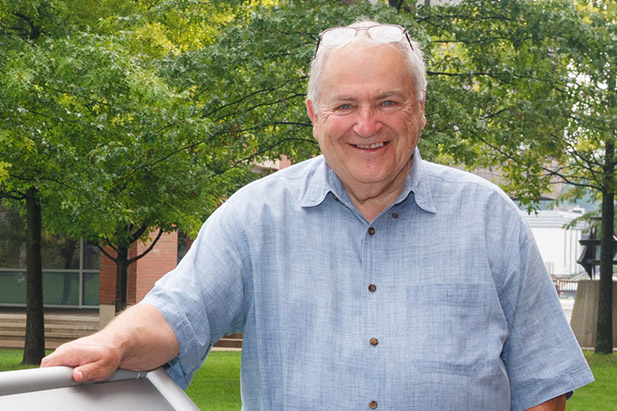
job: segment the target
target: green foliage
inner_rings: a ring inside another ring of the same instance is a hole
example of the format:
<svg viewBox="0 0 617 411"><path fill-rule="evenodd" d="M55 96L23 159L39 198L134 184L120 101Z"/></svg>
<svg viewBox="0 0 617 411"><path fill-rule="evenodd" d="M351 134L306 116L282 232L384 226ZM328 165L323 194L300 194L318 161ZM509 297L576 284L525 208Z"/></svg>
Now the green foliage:
<svg viewBox="0 0 617 411"><path fill-rule="evenodd" d="M554 52L558 45L559 33L553 32L553 26L560 27L560 20L553 16L562 5L552 4L558 2L529 2L521 1L485 2L469 1L459 6L422 9L422 19L429 34L435 39L427 48L429 72L429 89L427 93L428 126L424 134L426 145L437 151L436 155L451 158L453 162L466 164L470 167L484 167L499 166L506 177L506 190L517 195L525 203L538 200L541 192L548 189L550 180L544 179L543 160L559 154L559 145L572 108L563 104L563 90L568 78L567 61Z"/></svg>
<svg viewBox="0 0 617 411"><path fill-rule="evenodd" d="M165 61L176 59L180 50L187 49L212 35L198 32L205 23L204 19L186 24L197 27L194 38L184 35L185 42L174 43L167 35L182 31L181 9L176 10L168 2L161 7L143 2L121 7L117 1L90 2L58 1L49 9L47 2L34 2L3 4L2 14L17 22L31 26L39 23L40 35L35 38L20 28L3 33L0 84L0 135L4 144L0 159L1 192L18 194L34 184L41 191L45 205L46 227L64 232L74 238L81 236L97 241L120 245L130 245L135 227L149 227L142 233L145 238L155 227L169 231L178 227L194 233L203 219L231 190L250 179L247 167L230 149L211 137L212 124L209 119L199 115L193 101L195 89L180 87L164 71ZM62 33L52 23L64 22ZM167 20L175 24L166 27Z"/></svg>
<svg viewBox="0 0 617 411"><path fill-rule="evenodd" d="M304 105L308 69L319 31L334 25L344 25L362 18L401 24L424 46L428 69L427 124L420 144L424 157L476 167L499 167L505 176L504 188L531 208L557 177L579 186L596 188L609 183L596 180L602 165L596 156L615 129L614 76L615 43L614 6L599 8L563 0L483 2L476 0L453 6L395 8L362 2L349 6L338 1L223 2L86 0L24 0L0 3L0 143L0 192L18 193L36 184L44 200L47 227L102 242L121 244L131 241L135 228L145 226L144 239L156 226L168 231L176 227L194 233L202 220L232 191L252 178L248 170L250 164L286 156L296 162L318 153Z"/></svg>
<svg viewBox="0 0 617 411"><path fill-rule="evenodd" d="M507 183L504 188L530 206L557 180L576 186L599 189L607 184L601 176L602 162L598 154L606 138L613 139L615 127L614 81L615 53L614 42L606 41L615 36L614 6L605 6L604 10L582 7L567 1L554 0L541 2L521 1L483 2L469 1L455 7L424 9L426 28L438 42L433 42L429 51L429 69L436 78L431 78L429 96L437 95L438 101L431 106L429 97L429 125L425 137L438 143L440 154L447 153L455 161L474 166L497 166L504 173Z"/></svg>

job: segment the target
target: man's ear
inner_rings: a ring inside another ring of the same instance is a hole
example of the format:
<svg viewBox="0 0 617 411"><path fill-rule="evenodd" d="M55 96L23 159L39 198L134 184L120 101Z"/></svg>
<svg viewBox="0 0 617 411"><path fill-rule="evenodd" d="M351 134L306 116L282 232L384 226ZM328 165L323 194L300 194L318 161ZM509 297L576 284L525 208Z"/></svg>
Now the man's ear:
<svg viewBox="0 0 617 411"><path fill-rule="evenodd" d="M426 91L423 91L423 95L422 99L419 103L419 107L422 113L422 119L423 123L422 124L422 128L424 128L426 124L425 109L426 95Z"/></svg>
<svg viewBox="0 0 617 411"><path fill-rule="evenodd" d="M315 111L313 106L313 102L310 100L306 100L307 110L309 116L312 122L313 126L315 126L317 122L317 115Z"/></svg>

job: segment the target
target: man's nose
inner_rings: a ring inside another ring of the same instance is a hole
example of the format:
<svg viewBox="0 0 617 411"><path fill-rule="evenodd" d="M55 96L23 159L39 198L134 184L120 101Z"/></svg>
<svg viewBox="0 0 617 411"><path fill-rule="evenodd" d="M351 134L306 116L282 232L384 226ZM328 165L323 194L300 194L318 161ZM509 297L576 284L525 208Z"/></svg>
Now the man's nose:
<svg viewBox="0 0 617 411"><path fill-rule="evenodd" d="M354 132L358 135L362 137L370 137L377 133L381 129L382 125L377 112L371 107L363 107L358 110L357 115L356 121L353 128Z"/></svg>

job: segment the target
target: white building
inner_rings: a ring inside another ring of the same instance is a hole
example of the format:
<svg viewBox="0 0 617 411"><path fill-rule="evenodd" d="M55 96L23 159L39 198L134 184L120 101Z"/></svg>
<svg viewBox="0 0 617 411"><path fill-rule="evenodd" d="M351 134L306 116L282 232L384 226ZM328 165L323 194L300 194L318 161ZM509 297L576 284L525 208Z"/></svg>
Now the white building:
<svg viewBox="0 0 617 411"><path fill-rule="evenodd" d="M521 210L533 233L544 262L549 274L556 276L571 276L584 272L583 267L578 264L577 260L581 254L583 247L578 243L586 226L581 221L571 228L565 228L565 226L584 213L584 209L577 207L567 209L540 210L535 214L527 214L526 210Z"/></svg>

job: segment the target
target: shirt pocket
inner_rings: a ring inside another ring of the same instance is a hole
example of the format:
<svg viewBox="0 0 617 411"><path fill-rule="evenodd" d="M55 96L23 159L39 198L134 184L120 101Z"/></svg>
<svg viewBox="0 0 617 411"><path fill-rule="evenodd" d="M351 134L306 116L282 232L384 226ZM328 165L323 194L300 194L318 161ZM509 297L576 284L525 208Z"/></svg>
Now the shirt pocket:
<svg viewBox="0 0 617 411"><path fill-rule="evenodd" d="M419 372L430 374L474 375L487 365L488 345L492 337L489 335L490 301L486 285L480 284L424 284L406 287L407 327L406 333L411 361Z"/></svg>

